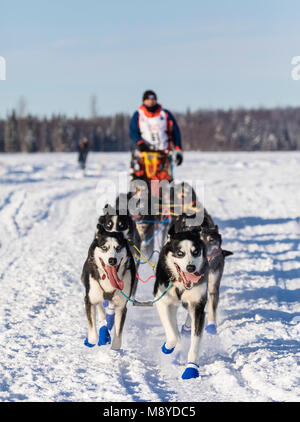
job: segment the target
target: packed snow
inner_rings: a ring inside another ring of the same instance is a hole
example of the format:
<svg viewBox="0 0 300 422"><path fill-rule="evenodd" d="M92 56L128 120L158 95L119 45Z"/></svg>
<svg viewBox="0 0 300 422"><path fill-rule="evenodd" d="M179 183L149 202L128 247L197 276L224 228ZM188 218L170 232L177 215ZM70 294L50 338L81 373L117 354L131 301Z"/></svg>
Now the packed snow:
<svg viewBox="0 0 300 422"><path fill-rule="evenodd" d="M204 205L219 227L223 237L223 247L234 252L232 257L227 258L220 291L217 337L203 333L200 360L200 379L181 380L185 366L183 360L175 365L173 355L163 355L160 349L164 341L164 332L155 308L137 308L129 304L124 330L122 351L111 351L110 345L88 349L83 343L87 333L87 324L83 302L84 290L80 280L81 270L96 228L102 185L108 179L129 170L130 153L90 153L85 173L79 171L76 154L70 154L0 155L0 275L1 285L0 308L0 401L287 401L299 401L300 267L300 152L248 153L185 153L183 166L175 168L175 179L203 180L204 186ZM137 299L152 300L153 277L148 283L139 283ZM151 274L151 268L144 264L139 267L144 279ZM181 307L178 312L179 326L183 323L186 311ZM187 345L183 341L182 352Z"/></svg>

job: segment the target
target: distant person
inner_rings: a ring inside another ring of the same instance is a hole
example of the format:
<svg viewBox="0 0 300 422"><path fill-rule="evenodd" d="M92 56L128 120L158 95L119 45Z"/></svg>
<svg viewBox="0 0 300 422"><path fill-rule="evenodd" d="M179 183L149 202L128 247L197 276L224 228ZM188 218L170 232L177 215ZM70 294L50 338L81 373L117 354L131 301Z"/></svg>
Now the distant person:
<svg viewBox="0 0 300 422"><path fill-rule="evenodd" d="M81 141L80 141L78 145L78 149L79 155L78 160L82 169L85 169L86 161L89 149L88 137L83 137Z"/></svg>

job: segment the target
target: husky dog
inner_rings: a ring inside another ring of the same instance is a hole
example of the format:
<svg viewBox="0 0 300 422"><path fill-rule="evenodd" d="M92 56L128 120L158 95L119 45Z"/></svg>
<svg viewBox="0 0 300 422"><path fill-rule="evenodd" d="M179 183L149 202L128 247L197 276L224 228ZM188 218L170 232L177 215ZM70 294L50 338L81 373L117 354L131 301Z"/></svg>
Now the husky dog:
<svg viewBox="0 0 300 422"><path fill-rule="evenodd" d="M188 364L182 376L183 379L194 378L199 377L198 365L200 342L205 319L205 315L204 311L207 299L208 273L209 269L206 252L206 248L197 231L185 231L187 232L174 233L172 237L164 246L161 251L156 271L156 280L154 288L154 296L157 300L156 304L158 312L166 334L166 341L162 347L162 352L166 354L172 353L177 343L180 339L180 335L177 324L176 313L179 302L188 310L191 322L191 342L188 354ZM165 292L171 280L172 286Z"/></svg>
<svg viewBox="0 0 300 422"><path fill-rule="evenodd" d="M205 208L204 209L203 220L200 224L196 225L191 224L192 220L195 220L196 214L189 214L183 213L173 218L172 225L169 231L169 236L172 236L173 233L192 230L196 230L200 232L203 228L213 228L215 225L212 218L209 214Z"/></svg>
<svg viewBox="0 0 300 422"><path fill-rule="evenodd" d="M210 228L203 227L200 234L200 237L206 245L207 251L207 256L209 264L208 289L208 323L205 330L211 334L217 334L216 325L216 312L219 300L219 291L220 285L225 263L225 257L234 254L231 252L221 248L222 242L222 238L217 225Z"/></svg>
<svg viewBox="0 0 300 422"><path fill-rule="evenodd" d="M84 344L89 347L110 343L110 334L107 325L105 312L102 302L108 300L110 305L115 308L115 333L112 344L112 349L117 349L121 348L122 333L127 311L126 307L127 303L127 299L121 295L120 291L123 291L128 298L131 294L135 281L136 274L134 261L127 241L124 237L122 233L105 231L102 226L98 223L96 235L89 249L87 258L84 265L81 278L85 289L85 306L88 323L88 336L85 340ZM96 327L96 308L98 309L100 324L99 336Z"/></svg>
<svg viewBox="0 0 300 422"><path fill-rule="evenodd" d="M129 242L130 245L135 244L139 249L141 240L134 220L129 213L128 209L122 210L119 206L119 198L117 198L115 207L113 207L108 204L106 204L103 210L103 215L99 217L98 224L102 225L105 230L109 232L123 232L124 235Z"/></svg>

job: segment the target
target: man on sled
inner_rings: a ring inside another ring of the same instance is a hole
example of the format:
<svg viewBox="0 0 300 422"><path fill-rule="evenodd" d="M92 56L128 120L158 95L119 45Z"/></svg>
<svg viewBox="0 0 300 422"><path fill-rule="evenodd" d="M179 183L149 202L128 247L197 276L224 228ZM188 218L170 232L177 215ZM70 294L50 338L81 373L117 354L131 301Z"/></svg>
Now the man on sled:
<svg viewBox="0 0 300 422"><path fill-rule="evenodd" d="M177 165L181 164L183 160L180 131L175 119L170 112L157 103L157 96L153 91L149 90L143 94L143 103L133 115L130 124L130 137L137 147L137 151L133 151L131 166L131 176L133 179L137 178L147 180L172 180L172 146L175 150L175 161Z"/></svg>

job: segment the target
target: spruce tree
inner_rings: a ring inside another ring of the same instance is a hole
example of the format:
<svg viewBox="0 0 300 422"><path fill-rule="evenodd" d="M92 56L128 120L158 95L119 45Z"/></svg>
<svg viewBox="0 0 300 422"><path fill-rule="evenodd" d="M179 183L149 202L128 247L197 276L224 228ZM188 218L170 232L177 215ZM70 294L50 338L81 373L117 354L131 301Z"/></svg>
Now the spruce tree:
<svg viewBox="0 0 300 422"><path fill-rule="evenodd" d="M7 119L5 124L4 135L4 144L5 152L19 152L20 150L19 140L18 135L18 128L16 115L14 109L12 113Z"/></svg>

